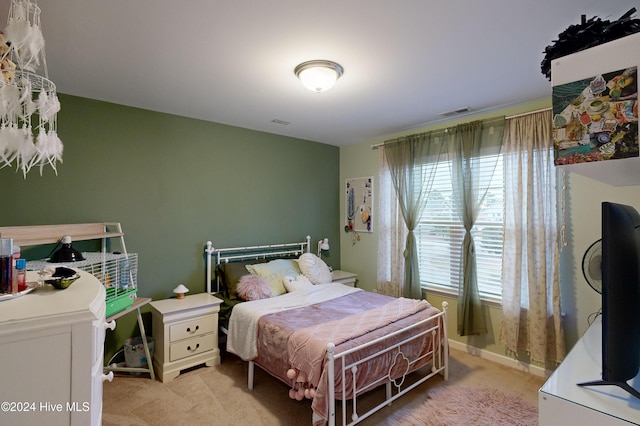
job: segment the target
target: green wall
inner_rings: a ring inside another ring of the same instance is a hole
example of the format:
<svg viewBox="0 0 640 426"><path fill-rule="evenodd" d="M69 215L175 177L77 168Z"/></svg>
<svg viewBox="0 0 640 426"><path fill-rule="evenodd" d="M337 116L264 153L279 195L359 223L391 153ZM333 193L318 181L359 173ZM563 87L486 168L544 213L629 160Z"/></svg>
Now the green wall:
<svg viewBox="0 0 640 426"><path fill-rule="evenodd" d="M207 240L220 247L302 241L307 234L312 236L312 249L319 238L329 237L331 251L324 258L332 267L339 268L339 198L336 190L339 178L339 149L334 146L76 97L60 95L62 109L58 117L58 132L64 144L64 162L58 166L58 176L47 166L41 175L34 168L24 180L22 174L8 168L0 169L0 226L96 222L121 222L128 250L139 254L138 295L155 299L173 297L172 289L183 282L194 294L205 290L203 247ZM23 250L24 257L43 257L51 250L47 247L36 250ZM125 337L132 332L124 320L120 333Z"/></svg>

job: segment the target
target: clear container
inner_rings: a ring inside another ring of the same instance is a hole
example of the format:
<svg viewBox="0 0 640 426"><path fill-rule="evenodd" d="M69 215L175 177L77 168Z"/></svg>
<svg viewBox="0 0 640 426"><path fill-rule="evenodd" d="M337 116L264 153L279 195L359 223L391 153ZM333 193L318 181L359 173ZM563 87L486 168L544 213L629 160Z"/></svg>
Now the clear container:
<svg viewBox="0 0 640 426"><path fill-rule="evenodd" d="M13 253L12 249L13 241L11 238L0 239L0 294L4 294L11 293L13 261Z"/></svg>
<svg viewBox="0 0 640 426"><path fill-rule="evenodd" d="M20 258L21 251L19 246L13 244L12 251L12 276L11 293L15 294L19 291L18 288L18 279L17 266L17 262Z"/></svg>

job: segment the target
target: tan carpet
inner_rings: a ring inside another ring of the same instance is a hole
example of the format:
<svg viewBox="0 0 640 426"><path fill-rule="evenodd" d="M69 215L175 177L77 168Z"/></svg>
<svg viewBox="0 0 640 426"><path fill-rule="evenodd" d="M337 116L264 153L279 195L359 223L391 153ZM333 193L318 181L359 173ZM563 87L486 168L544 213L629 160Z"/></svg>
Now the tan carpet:
<svg viewBox="0 0 640 426"><path fill-rule="evenodd" d="M252 425L296 425L310 424L311 414L310 403L307 399L300 402L288 398L288 386L256 368L255 389L249 392L246 386L247 364L234 356L224 353L221 366L210 368L202 367L183 372L177 379L167 384L149 380L148 375L134 376L120 374L110 383L104 383L103 411L103 422L104 426L129 425L231 425L235 426ZM367 425L391 424L387 420L397 412L419 409L431 395L440 389L462 387L499 389L506 394L523 400L537 408L537 392L544 382L543 378L505 367L456 350L451 350L449 381L445 382L440 376L428 381L361 423ZM367 395L360 406L377 404L384 393L381 389Z"/></svg>

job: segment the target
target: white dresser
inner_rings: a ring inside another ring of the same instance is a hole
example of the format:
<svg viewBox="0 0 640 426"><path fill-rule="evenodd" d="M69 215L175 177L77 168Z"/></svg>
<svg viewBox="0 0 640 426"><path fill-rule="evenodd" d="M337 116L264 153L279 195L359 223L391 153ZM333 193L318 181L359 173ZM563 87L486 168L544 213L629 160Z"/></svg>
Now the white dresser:
<svg viewBox="0 0 640 426"><path fill-rule="evenodd" d="M0 302L0 400L2 404L0 418L1 424L40 425L54 426L59 425L100 425L102 418L102 397L103 381L107 376L103 376L103 362L105 327L105 288L92 274L81 272L81 277L67 289L57 290L49 285L17 298ZM26 278L32 277L35 272L29 272Z"/></svg>
<svg viewBox="0 0 640 426"><path fill-rule="evenodd" d="M574 425L587 426L614 425L627 426L640 424L640 400L616 386L581 387L576 384L601 379L601 361L602 323L600 315L575 345L561 364L552 374L539 392L539 426L557 426ZM640 373L636 378L628 382L636 389L640 389Z"/></svg>

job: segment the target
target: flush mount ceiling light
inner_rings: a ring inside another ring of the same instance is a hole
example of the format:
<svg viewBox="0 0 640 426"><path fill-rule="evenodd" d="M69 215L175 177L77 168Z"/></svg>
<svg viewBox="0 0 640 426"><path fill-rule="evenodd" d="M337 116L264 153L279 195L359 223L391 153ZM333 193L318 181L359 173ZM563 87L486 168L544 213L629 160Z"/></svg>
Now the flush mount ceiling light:
<svg viewBox="0 0 640 426"><path fill-rule="evenodd" d="M341 77L344 71L341 65L331 61L323 60L313 60L299 64L294 70L295 75L299 78L304 86L308 89L315 92L323 92L333 87L337 79Z"/></svg>

